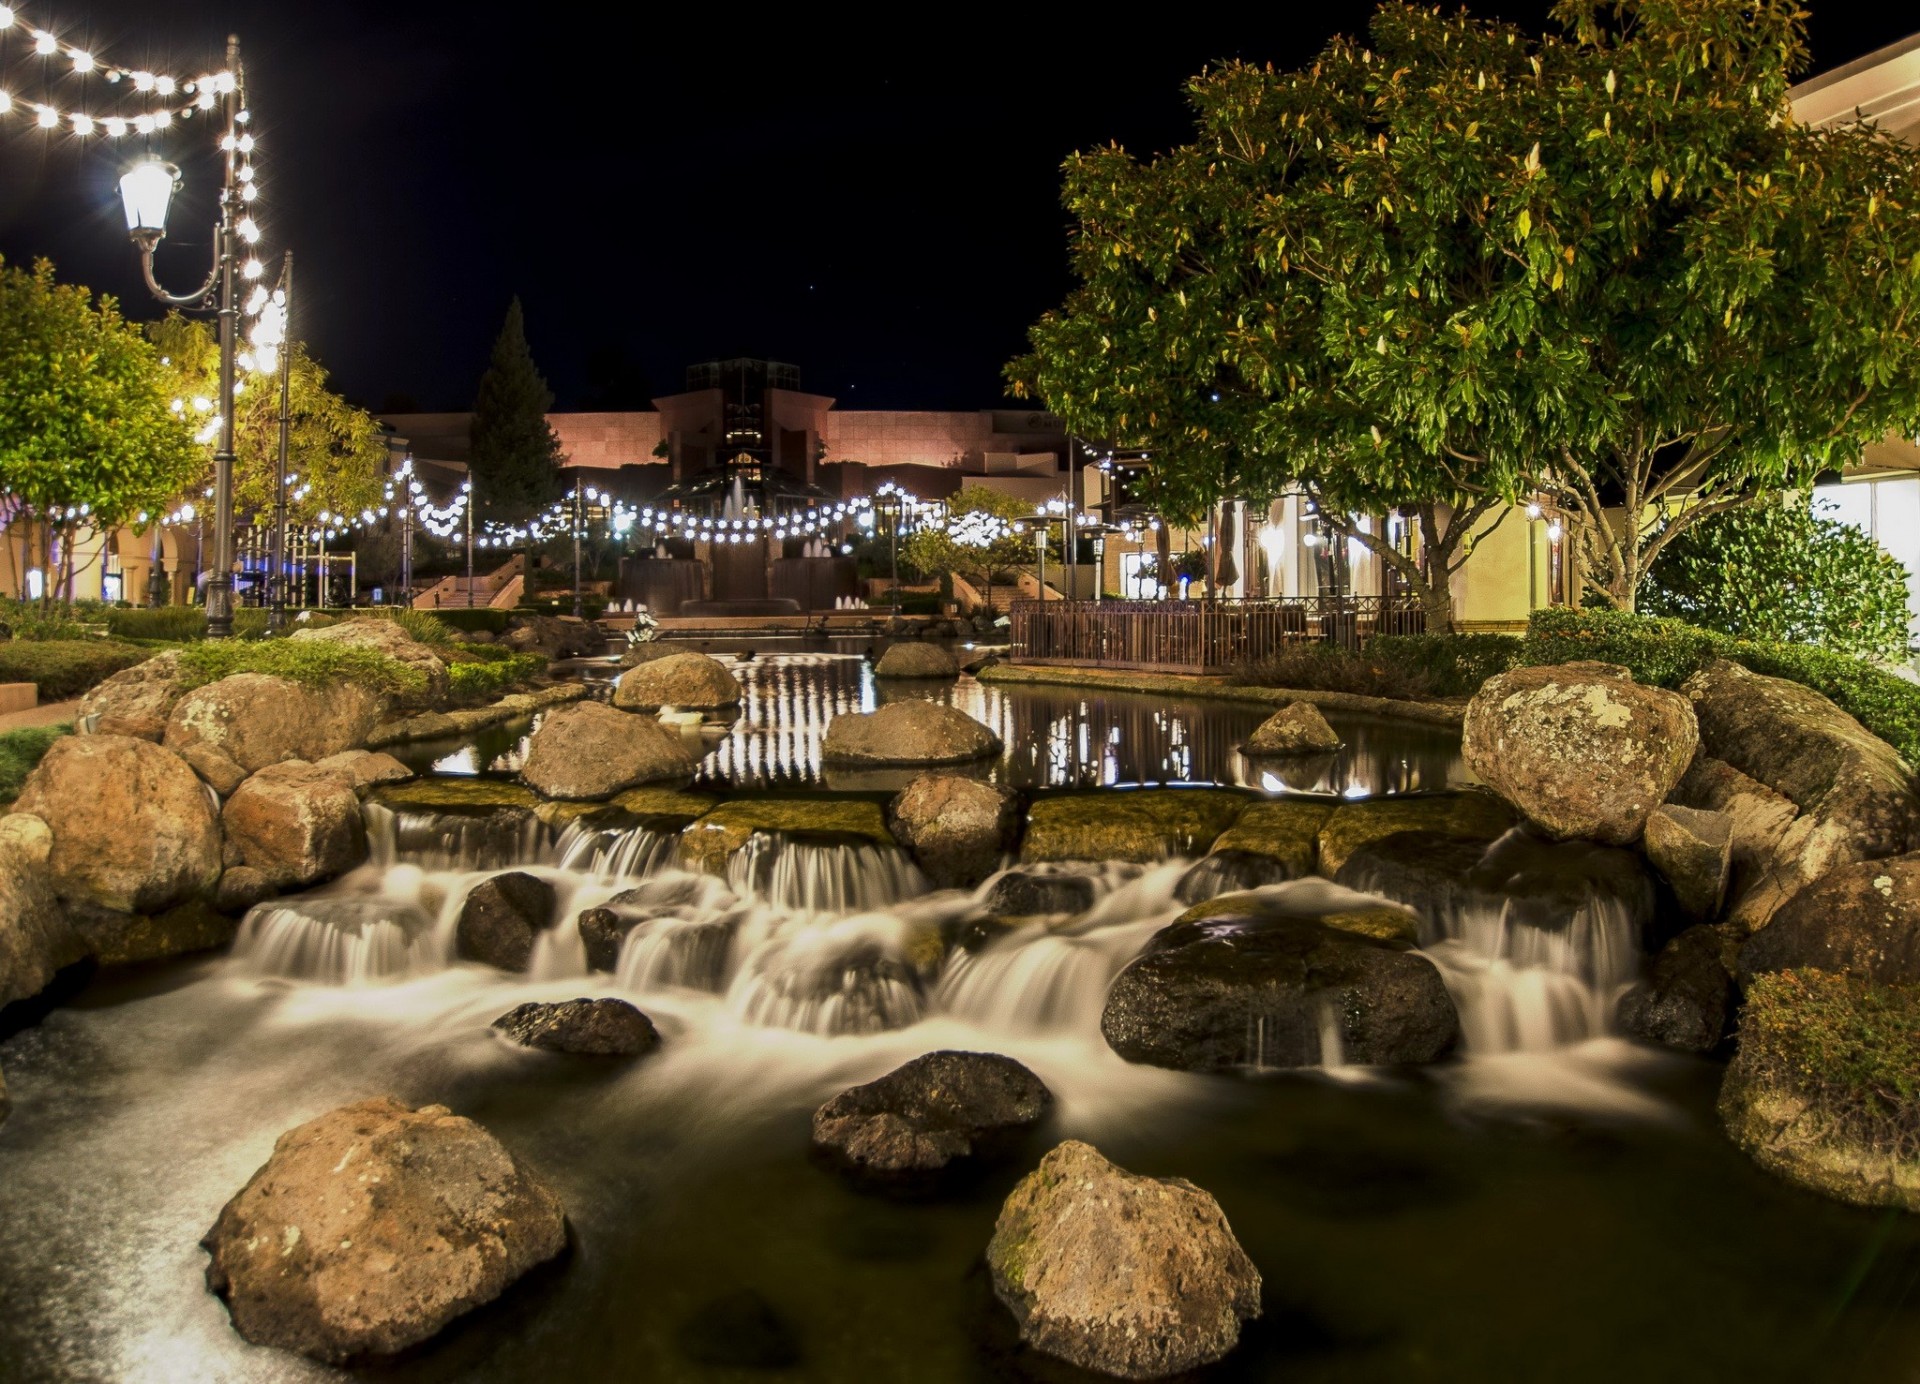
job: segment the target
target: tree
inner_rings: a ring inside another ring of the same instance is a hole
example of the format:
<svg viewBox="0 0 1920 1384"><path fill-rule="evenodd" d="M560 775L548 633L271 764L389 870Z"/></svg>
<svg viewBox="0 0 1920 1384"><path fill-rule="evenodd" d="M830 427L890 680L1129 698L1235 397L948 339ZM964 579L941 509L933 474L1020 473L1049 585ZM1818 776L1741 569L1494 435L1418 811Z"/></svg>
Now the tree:
<svg viewBox="0 0 1920 1384"><path fill-rule="evenodd" d="M1728 511L1696 524L1665 548L1648 576L1643 608L1742 638L1813 643L1864 659L1894 659L1904 656L1908 642L1908 579L1903 565L1861 529L1823 516L1832 507L1785 495L1772 502Z"/></svg>
<svg viewBox="0 0 1920 1384"><path fill-rule="evenodd" d="M47 599L73 577L73 540L82 527L102 532L157 514L194 477L201 458L186 424L169 410L170 396L157 352L120 315L113 299L55 281L53 267L43 259L30 271L0 266L0 494L5 496L8 526L22 519L39 524L43 559L50 559L54 539L59 536L63 581L48 584Z"/></svg>
<svg viewBox="0 0 1920 1384"><path fill-rule="evenodd" d="M1258 493L1290 478L1320 495L1325 514L1413 503L1423 530L1450 521L1427 546L1451 567L1478 525L1535 489L1577 524L1588 573L1608 601L1629 609L1650 561L1695 523L1848 463L1867 441L1920 424L1920 337L1908 325L1920 278L1915 152L1864 125L1814 132L1794 124L1786 90L1804 55L1802 14L1785 0L1560 0L1553 35L1390 3L1375 14L1369 46L1336 39L1313 66L1290 74L1231 63L1193 82L1199 138L1150 165L1112 149L1069 162L1066 199L1078 218L1076 297L1033 329L1034 354L1011 369L1075 425L1131 435L1161 448L1175 495ZM1429 612L1444 608L1429 580Z"/></svg>
<svg viewBox="0 0 1920 1384"><path fill-rule="evenodd" d="M525 334L523 310L517 296L511 303L480 386L470 427L470 472L475 495L494 517L512 521L526 520L559 495L558 469L564 462L558 440L546 418L554 397L532 358Z"/></svg>
<svg viewBox="0 0 1920 1384"><path fill-rule="evenodd" d="M297 342L290 343L289 372L289 517L297 524L319 523L321 514L356 517L383 505L387 448L379 422L328 388L326 371ZM271 521L278 459L280 389L277 375L247 374L239 380L235 411L233 494L237 522ZM189 420L204 417L195 401L210 401L217 393L219 343L205 324L173 314L148 328L148 335L173 373L174 397ZM212 440L202 449L200 472L188 487L196 495L213 483Z"/></svg>
<svg viewBox="0 0 1920 1384"><path fill-rule="evenodd" d="M922 573L956 572L986 590L991 606L991 583L994 572L1022 564L1036 549L1033 534L1015 531L1014 523L1029 524L1036 515L1031 503L983 486L963 486L948 504L947 523L917 528L900 543L900 557L905 566Z"/></svg>

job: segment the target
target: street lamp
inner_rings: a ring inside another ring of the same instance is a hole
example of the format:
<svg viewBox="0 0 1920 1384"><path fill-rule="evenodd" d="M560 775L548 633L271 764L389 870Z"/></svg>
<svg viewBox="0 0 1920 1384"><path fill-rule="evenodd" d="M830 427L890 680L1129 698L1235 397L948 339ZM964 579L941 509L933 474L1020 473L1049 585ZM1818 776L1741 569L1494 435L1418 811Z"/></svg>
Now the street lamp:
<svg viewBox="0 0 1920 1384"><path fill-rule="evenodd" d="M222 639L232 634L232 569L234 413L238 310L235 297L236 214L240 201L239 124L233 120L224 143L225 172L212 268L205 283L195 292L176 296L162 287L154 276L154 253L165 234L167 215L181 175L175 166L150 157L123 174L119 184L130 237L139 250L144 281L156 299L171 306L194 310L215 302L220 353L219 380L219 431L215 459L213 560L207 588L207 636ZM227 71L238 76L238 41L228 37ZM244 102L236 93L230 97L236 113Z"/></svg>

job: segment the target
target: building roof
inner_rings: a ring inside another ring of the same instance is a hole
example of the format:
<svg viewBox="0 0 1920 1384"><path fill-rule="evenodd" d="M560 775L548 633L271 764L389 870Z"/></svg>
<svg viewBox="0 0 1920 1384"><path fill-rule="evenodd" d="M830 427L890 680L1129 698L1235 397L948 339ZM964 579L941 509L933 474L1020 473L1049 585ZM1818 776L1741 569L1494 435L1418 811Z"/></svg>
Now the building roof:
<svg viewBox="0 0 1920 1384"><path fill-rule="evenodd" d="M1920 32L1797 85L1791 92L1795 115L1804 124L1817 128L1863 118L1890 133L1909 142L1920 142Z"/></svg>

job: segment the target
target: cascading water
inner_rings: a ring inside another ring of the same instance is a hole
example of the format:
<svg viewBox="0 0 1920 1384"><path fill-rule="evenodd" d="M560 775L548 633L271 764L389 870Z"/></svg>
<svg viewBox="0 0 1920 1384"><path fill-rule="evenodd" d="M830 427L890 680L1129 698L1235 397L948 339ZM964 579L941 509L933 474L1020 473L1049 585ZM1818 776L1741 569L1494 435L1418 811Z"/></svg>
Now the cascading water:
<svg viewBox="0 0 1920 1384"><path fill-rule="evenodd" d="M677 857L678 833L644 825L592 825L583 820L570 824L562 833L553 850L558 868L602 879L637 878L655 874L671 865Z"/></svg>
<svg viewBox="0 0 1920 1384"><path fill-rule="evenodd" d="M432 870L497 870L546 860L550 835L545 825L527 809L502 809L489 812L443 812L403 809L397 811L376 803L366 803L362 810L368 834L370 863L377 868L405 863Z"/></svg>
<svg viewBox="0 0 1920 1384"><path fill-rule="evenodd" d="M808 912L844 912L881 907L925 891L927 883L906 853L867 842L810 842L757 831L729 860L726 878L737 894L760 896L783 908Z"/></svg>
<svg viewBox="0 0 1920 1384"><path fill-rule="evenodd" d="M258 905L246 915L235 941L233 956L250 971L333 985L348 985L391 980L440 968L442 963L431 920L418 906L391 897L327 897Z"/></svg>

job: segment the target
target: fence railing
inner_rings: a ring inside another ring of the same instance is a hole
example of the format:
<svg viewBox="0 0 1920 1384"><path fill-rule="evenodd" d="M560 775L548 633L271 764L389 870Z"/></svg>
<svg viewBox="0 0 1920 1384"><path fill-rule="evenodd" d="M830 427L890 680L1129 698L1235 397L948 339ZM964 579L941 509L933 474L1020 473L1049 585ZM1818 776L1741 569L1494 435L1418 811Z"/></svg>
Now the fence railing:
<svg viewBox="0 0 1920 1384"><path fill-rule="evenodd" d="M1424 620L1418 604L1401 597L1323 596L1213 601L1014 601L1011 613L1011 657L1014 663L1099 666L1158 671L1210 673L1277 652L1289 644L1318 640L1356 651L1373 633L1422 633Z"/></svg>

